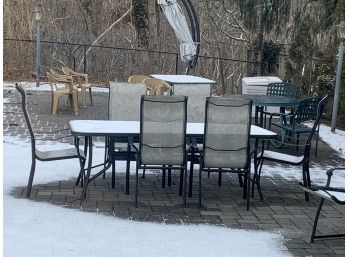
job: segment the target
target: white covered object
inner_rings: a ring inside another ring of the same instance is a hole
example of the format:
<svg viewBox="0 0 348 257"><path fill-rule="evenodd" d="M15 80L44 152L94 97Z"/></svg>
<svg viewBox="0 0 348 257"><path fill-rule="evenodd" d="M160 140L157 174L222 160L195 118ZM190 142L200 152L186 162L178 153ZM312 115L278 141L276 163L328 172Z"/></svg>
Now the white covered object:
<svg viewBox="0 0 348 257"><path fill-rule="evenodd" d="M176 0L157 0L157 2L161 7L169 23L173 29L178 40L180 44L180 50L181 60L185 62L191 61L196 54L196 46L193 40L185 17L179 5Z"/></svg>
<svg viewBox="0 0 348 257"><path fill-rule="evenodd" d="M282 82L280 78L272 76L260 76L258 77L246 77L242 78L242 94L249 94L266 95L267 90L267 86L269 83L273 83Z"/></svg>

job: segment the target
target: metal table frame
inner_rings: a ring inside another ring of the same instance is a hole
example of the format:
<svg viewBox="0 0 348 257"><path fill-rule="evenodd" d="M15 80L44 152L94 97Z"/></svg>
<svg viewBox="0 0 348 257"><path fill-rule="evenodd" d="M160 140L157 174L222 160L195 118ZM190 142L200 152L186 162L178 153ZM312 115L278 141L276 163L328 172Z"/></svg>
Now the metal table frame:
<svg viewBox="0 0 348 257"><path fill-rule="evenodd" d="M93 148L92 142L94 137L124 138L126 139L131 138L135 142L139 141L140 121L121 121L99 120L73 120L69 122L70 130L73 136L77 137L81 136L85 137L85 149L88 155L87 168L86 167L87 172L86 176L81 175L83 183L83 189L81 193L80 200L81 202L85 197L88 184L109 169L112 164L110 157L114 150L114 144L112 143L108 146L109 152L108 157L104 164L92 166ZM277 138L277 134L271 131L252 125L251 128L250 137L256 139L255 148L257 149L259 139L272 139ZM187 123L186 137L197 138L202 138L204 133L204 123ZM254 182L257 186L261 198L262 200L262 196L260 188L260 178L255 172L254 178ZM91 177L91 172L92 168L96 167L104 165L104 168L96 174ZM254 159L255 171L257 171L256 162Z"/></svg>
<svg viewBox="0 0 348 257"><path fill-rule="evenodd" d="M294 108L299 104L300 100L297 99L292 97L284 97L276 96L260 95L245 94L241 95L228 95L228 97L238 98L243 99L251 99L253 102L254 107L255 105L255 122L258 126L262 126L264 117L264 107L280 107L280 112L285 112L285 108ZM260 113L260 118L259 116Z"/></svg>

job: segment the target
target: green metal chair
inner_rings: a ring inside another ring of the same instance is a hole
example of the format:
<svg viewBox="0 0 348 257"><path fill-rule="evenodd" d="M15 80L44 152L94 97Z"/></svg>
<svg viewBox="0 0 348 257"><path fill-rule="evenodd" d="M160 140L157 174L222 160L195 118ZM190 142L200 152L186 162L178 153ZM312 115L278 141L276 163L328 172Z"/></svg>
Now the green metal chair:
<svg viewBox="0 0 348 257"><path fill-rule="evenodd" d="M331 238L344 237L344 234L332 234L316 235L316 231L318 223L319 217L324 201L325 200L332 202L338 205L345 205L345 194L344 181L345 167L339 167L333 168L328 170L326 174L327 174L327 181L325 186L317 186L305 187L301 182L300 185L304 191L320 198L320 200L317 211L315 217L310 241L313 243L315 238L316 239ZM339 180L339 185L343 183L343 187L335 185ZM340 171L342 176L338 176ZM337 181L334 180L337 176Z"/></svg>
<svg viewBox="0 0 348 257"><path fill-rule="evenodd" d="M270 115L269 124L269 129L271 130L272 125L280 128L281 140L283 144L285 141L289 141L293 142L296 135L296 144L298 150L299 138L300 134L307 133L307 134L311 132L311 128L303 123L313 121L317 118L317 111L318 105L322 98L320 97L312 97L301 100L299 104L294 113L287 114L283 113L274 113ZM320 125L320 119L317 128L315 132L316 134L316 139L315 156L317 156L317 150L319 133ZM280 117L279 123L272 122L272 118L276 116Z"/></svg>

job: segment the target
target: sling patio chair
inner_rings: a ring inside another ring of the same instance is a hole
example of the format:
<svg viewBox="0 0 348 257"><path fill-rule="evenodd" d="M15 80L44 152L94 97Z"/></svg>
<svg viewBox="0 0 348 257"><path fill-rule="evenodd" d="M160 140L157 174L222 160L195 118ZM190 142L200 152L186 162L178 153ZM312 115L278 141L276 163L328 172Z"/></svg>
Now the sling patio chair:
<svg viewBox="0 0 348 257"><path fill-rule="evenodd" d="M138 121L140 120L140 104L142 95L146 95L146 88L145 84L139 83L113 82L110 82L108 108L108 116L109 120ZM114 144L114 148L115 150L110 158L112 159L112 188L115 188L115 177L116 161L127 161L126 170L126 194L129 194L130 161L136 161L134 149L131 149L131 144L133 143L133 139L129 138L107 138L106 141L107 145ZM105 154L105 158L108 152L106 149Z"/></svg>
<svg viewBox="0 0 348 257"><path fill-rule="evenodd" d="M304 147L303 154L301 155L292 155L276 151L266 150L264 140L262 143L262 148L261 153L258 154L257 159L257 164L258 170L254 174L254 180L258 180L257 187L261 199L263 199L260 186L260 177L262 168L264 161L274 162L296 166L302 166L303 185L306 187L310 187L311 186L309 166L310 158L311 143L313 135L317 131L320 120L323 114L323 111L328 97L327 95L321 99L316 107L316 117L313 125L310 130L310 132L304 144L303 145L297 144L287 143L282 141L283 144L290 146L300 146ZM310 200L308 194L306 191L305 196L306 201ZM292 116L297 116L296 111ZM252 192L254 192L254 183ZM289 114L282 114L285 115L291 115Z"/></svg>
<svg viewBox="0 0 348 257"><path fill-rule="evenodd" d="M59 100L62 95L67 95L69 100L71 109L75 115L78 115L78 105L77 94L77 90L74 86L73 81L65 77L57 77L52 75L51 73L47 72L47 78L51 86L52 93L51 106L51 110L53 114L56 114L58 107ZM59 87L58 84L64 84L64 87Z"/></svg>
<svg viewBox="0 0 348 257"><path fill-rule="evenodd" d="M282 113L271 113L269 121L269 131L273 125L280 129L280 133L282 140L279 144L274 145L283 145L284 141L289 140L292 142L296 139L296 144L298 145L299 141L300 134L307 134L311 132L311 128L303 123L313 122L317 116L318 105L322 98L320 97L312 97L301 100L293 113L286 114ZM315 132L316 135L315 156L317 156L317 151L319 134L320 124L320 119ZM275 123L272 119L276 116L280 117L279 118L279 122ZM297 151L298 150L298 146L296 146ZM272 141L273 143L276 141Z"/></svg>
<svg viewBox="0 0 348 257"><path fill-rule="evenodd" d="M78 85L81 90L82 95L82 99L83 107L86 107L86 95L87 89L89 92L90 100L90 104L93 105L92 94L92 85L89 81L89 76L88 74L80 73L76 72L70 68L66 66L65 65L62 69L63 73L66 75L72 76L74 80Z"/></svg>
<svg viewBox="0 0 348 257"><path fill-rule="evenodd" d="M149 79L144 79L142 83L145 83L149 91L148 94L157 96L164 95L164 93L168 91L173 89L171 85L170 85L166 82L162 80L154 78L147 78Z"/></svg>
<svg viewBox="0 0 348 257"><path fill-rule="evenodd" d="M139 147L136 147L133 143L132 147L137 151L136 159L137 159L136 165L135 206L138 206L138 170L147 168L150 169L161 169L180 170L180 180L179 191L183 192L183 203L186 207L186 178L187 174L186 161L186 129L187 107L187 97L183 96L142 96L141 102L140 121Z"/></svg>
<svg viewBox="0 0 348 257"><path fill-rule="evenodd" d="M38 150L36 146L36 140L40 140L36 137L33 129L31 123L27 108L27 97L26 92L21 85L16 84L16 88L19 92L21 94L22 102L21 102L23 114L29 131L31 142L31 149L32 161L31 166L30 173L27 186L26 197L29 198L31 193L34 176L35 172L36 164L36 160L43 161L53 161L58 160L73 159L75 158L79 160L80 168L80 173L82 173L84 169L85 159L85 152L79 149L79 139L75 136L74 141L75 147L72 147L59 150L50 150L46 151ZM54 131L49 133L54 133L64 131L60 130L58 131Z"/></svg>
<svg viewBox="0 0 348 257"><path fill-rule="evenodd" d="M287 97L291 97L296 98L297 94L297 88L295 85L283 82L276 82L272 83L268 83L267 88L266 95L271 96ZM271 115L273 113L269 111L265 110L263 110L263 114L265 115L263 127L266 127L267 115ZM275 140L275 142L271 141L275 147L280 147L283 145L277 145ZM278 109L277 113L281 112L278 107Z"/></svg>
<svg viewBox="0 0 348 257"><path fill-rule="evenodd" d="M331 238L344 237L344 234L340 234L316 235L316 233L319 217L324 201L327 200L335 204L340 205L345 205L345 196L344 179L345 169L342 167L333 168L328 170L326 174L327 174L327 181L325 186L311 186L307 187L300 183L301 188L306 192L311 194L320 198L319 205L316 212L310 241L313 243L314 239ZM339 176L339 174L340 173L343 175ZM334 185L336 181L336 185ZM344 224L341 225L344 226Z"/></svg>
<svg viewBox="0 0 348 257"><path fill-rule="evenodd" d="M202 150L197 151L200 153L198 157L200 159L199 178L199 205L201 208L202 202L202 172L218 172L219 174L226 172L237 173L239 178L244 175L244 183L239 182L243 187L243 198L247 200L247 210L249 210L250 194L250 167L251 163L250 140L251 116L252 100L236 99L224 97L208 97L206 101L203 146ZM253 152L254 156L257 153Z"/></svg>

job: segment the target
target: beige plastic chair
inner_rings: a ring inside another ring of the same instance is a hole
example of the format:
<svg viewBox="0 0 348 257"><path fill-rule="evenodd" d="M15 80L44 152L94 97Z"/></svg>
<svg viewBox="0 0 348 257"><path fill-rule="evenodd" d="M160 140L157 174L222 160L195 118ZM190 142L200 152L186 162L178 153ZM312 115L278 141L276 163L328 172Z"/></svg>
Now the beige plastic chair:
<svg viewBox="0 0 348 257"><path fill-rule="evenodd" d="M71 109L75 115L78 115L78 108L77 91L74 87L73 81L63 77L57 77L52 75L51 73L47 72L47 76L48 80L51 85L52 92L51 109L53 114L57 114L56 113L58 106L60 96L64 95L68 95L69 100ZM66 86L63 88L57 86L57 83L62 83Z"/></svg>
<svg viewBox="0 0 348 257"><path fill-rule="evenodd" d="M86 107L86 92L88 89L90 97L90 101L91 105L93 105L92 96L92 92L91 90L92 84L89 83L89 78L88 74L80 73L76 72L70 68L66 66L65 65L62 69L63 73L67 75L72 76L76 83L78 83L78 84L81 89L83 106Z"/></svg>
<svg viewBox="0 0 348 257"><path fill-rule="evenodd" d="M128 80L129 83L141 83L146 79L150 78L149 76L143 75L133 75L129 77Z"/></svg>
<svg viewBox="0 0 348 257"><path fill-rule="evenodd" d="M147 88L149 89L149 91L148 95L156 95L156 96L160 95L164 95L164 92L174 89L168 83L162 80L154 78L148 78L142 81L145 83Z"/></svg>

